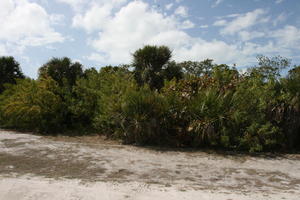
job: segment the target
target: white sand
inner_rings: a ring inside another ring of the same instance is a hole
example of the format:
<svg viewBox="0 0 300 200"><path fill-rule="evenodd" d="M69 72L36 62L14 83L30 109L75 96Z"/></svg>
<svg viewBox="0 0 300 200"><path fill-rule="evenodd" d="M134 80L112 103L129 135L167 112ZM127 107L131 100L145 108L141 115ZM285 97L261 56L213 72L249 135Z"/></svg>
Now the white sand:
<svg viewBox="0 0 300 200"><path fill-rule="evenodd" d="M280 193L275 194L253 193L248 194L229 192L225 190L218 191L196 190L180 191L176 188L173 187L169 188L163 188L156 186L132 182L131 183L123 184L105 183L101 182L86 184L84 185L75 180L56 181L39 178L28 177L26 178L7 178L0 180L0 199L3 200L101 200L121 200L125 199L134 200L185 200L235 200L265 200L269 199L276 200L286 199L291 200L299 200L299 193Z"/></svg>
<svg viewBox="0 0 300 200"><path fill-rule="evenodd" d="M285 155L277 157L254 157L243 155L220 155L197 152L157 151L132 146L112 145L90 145L82 143L59 142L28 134L18 134L14 132L0 130L0 200L61 200L92 200L97 199L106 200L132 199L150 200L180 200L184 199L191 200L253 200L276 199L300 200L300 155ZM15 158L23 160L16 163Z"/></svg>

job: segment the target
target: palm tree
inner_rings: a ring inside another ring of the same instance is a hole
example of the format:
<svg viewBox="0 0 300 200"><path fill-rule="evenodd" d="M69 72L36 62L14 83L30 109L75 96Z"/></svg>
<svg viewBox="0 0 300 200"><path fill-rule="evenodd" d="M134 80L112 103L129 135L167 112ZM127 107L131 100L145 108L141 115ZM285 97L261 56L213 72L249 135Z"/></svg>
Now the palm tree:
<svg viewBox="0 0 300 200"><path fill-rule="evenodd" d="M168 47L164 46L150 46L148 45L141 49L138 49L133 55L133 60L134 72L135 78L138 84L141 86L147 83L152 90L156 89L158 90L162 88L163 86L164 77L163 72L163 66L167 64L169 61L172 55L171 56L172 53Z"/></svg>
<svg viewBox="0 0 300 200"><path fill-rule="evenodd" d="M25 78L21 70L18 62L12 57L0 57L0 92L1 94L4 90L4 84L8 83L12 84L16 84L16 79L20 78L21 79Z"/></svg>
<svg viewBox="0 0 300 200"><path fill-rule="evenodd" d="M83 66L79 63L78 62L72 63L70 59L66 57L62 58L53 58L39 69L39 78L43 78L50 77L57 82L61 86L67 86L71 87L75 85L77 79L83 76Z"/></svg>

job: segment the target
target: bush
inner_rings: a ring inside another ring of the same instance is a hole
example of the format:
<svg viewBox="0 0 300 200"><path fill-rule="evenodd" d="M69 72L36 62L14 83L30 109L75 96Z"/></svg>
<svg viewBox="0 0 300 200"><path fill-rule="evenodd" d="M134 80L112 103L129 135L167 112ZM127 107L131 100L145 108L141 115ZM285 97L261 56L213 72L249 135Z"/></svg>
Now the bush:
<svg viewBox="0 0 300 200"><path fill-rule="evenodd" d="M133 56L133 69L129 66L112 67L112 66L103 67L99 72L93 68L83 72L80 63L73 63L67 58L51 60L40 69L40 76L38 80L25 79L4 83L9 83L4 91L0 96L0 126L50 133L59 131L68 134L72 131L89 133L96 131L114 138L120 138L126 143L183 147L206 147L248 151L253 152L283 150L293 150L300 147L300 67L295 67L290 70L286 78L280 78L280 70L285 69L290 65L289 60L280 57L270 58L260 56L258 66L251 69L246 73L241 74L235 69L223 64L217 65L210 59L200 62L185 62L181 63L169 62L172 54L167 47L148 46L135 52Z"/></svg>
<svg viewBox="0 0 300 200"><path fill-rule="evenodd" d="M59 89L55 81L51 79L43 79L39 81L30 80L29 78L24 80L19 80L16 85L10 85L1 96L0 99L1 105L0 103L1 122L2 126L7 127L11 127L21 129L31 130L35 130L39 132L47 132L45 133L60 131L64 130L63 115L64 106L60 97L57 93Z"/></svg>
<svg viewBox="0 0 300 200"><path fill-rule="evenodd" d="M164 138L163 136L164 132L162 123L164 115L166 111L166 103L161 95L156 92L151 91L149 88L141 88L140 90L136 91L129 92L126 97L121 113L122 117L121 125L123 130L121 137L125 140L126 143L149 144L162 144Z"/></svg>
<svg viewBox="0 0 300 200"><path fill-rule="evenodd" d="M24 79L25 77L22 72L20 68L19 63L12 57L7 57L4 56L0 57L0 94L4 91L5 87L4 85L7 84L16 84L16 79Z"/></svg>
<svg viewBox="0 0 300 200"><path fill-rule="evenodd" d="M192 145L197 147L202 146L222 146L221 135L223 139L228 135L222 135L223 129L228 127L227 126L228 117L231 106L231 93L229 92L223 94L219 92L214 88L210 88L199 92L196 97L192 98L189 104L190 121L189 130L194 137Z"/></svg>
<svg viewBox="0 0 300 200"><path fill-rule="evenodd" d="M110 67L103 67L98 75L98 79L99 87L94 89L98 92L98 111L93 119L93 127L98 131L112 137L118 137L118 133L121 129L121 123L120 125L121 118L122 104L124 103L126 96L128 92L136 90L136 84L133 77L132 73L125 67Z"/></svg>

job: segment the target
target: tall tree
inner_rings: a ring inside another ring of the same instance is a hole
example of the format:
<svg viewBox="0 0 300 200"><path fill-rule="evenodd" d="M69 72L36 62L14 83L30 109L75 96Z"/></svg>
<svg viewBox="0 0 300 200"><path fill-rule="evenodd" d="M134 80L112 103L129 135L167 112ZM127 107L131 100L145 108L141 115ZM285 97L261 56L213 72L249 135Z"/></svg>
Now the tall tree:
<svg viewBox="0 0 300 200"><path fill-rule="evenodd" d="M300 66L294 66L294 68L290 70L289 71L286 79L282 79L282 80L285 84L285 86L293 95L294 96L300 96Z"/></svg>
<svg viewBox="0 0 300 200"><path fill-rule="evenodd" d="M4 84L9 83L14 84L16 83L16 79L20 78L21 79L25 78L21 70L18 62L12 57L0 57L0 93L2 93L4 89Z"/></svg>
<svg viewBox="0 0 300 200"><path fill-rule="evenodd" d="M57 81L60 86L67 86L71 87L75 85L77 79L83 76L83 66L79 63L78 62L72 63L72 62L69 58L65 57L63 58L53 58L39 69L39 78L43 78L50 77L54 80Z"/></svg>
<svg viewBox="0 0 300 200"><path fill-rule="evenodd" d="M182 70L184 68L180 67L182 66L178 64L174 61L170 61L172 62L169 62L165 65L163 74L164 78L168 80L172 80L174 78L177 80L179 80L183 78L184 74Z"/></svg>
<svg viewBox="0 0 300 200"><path fill-rule="evenodd" d="M251 75L258 75L262 77L264 79L272 78L276 78L280 77L280 72L281 74L282 70L289 68L291 63L289 59L279 56L272 57L262 56L264 55L259 55L258 57L257 55L258 65L259 66L252 68L249 69Z"/></svg>
<svg viewBox="0 0 300 200"><path fill-rule="evenodd" d="M140 86L146 84L148 84L151 89L160 89L163 87L164 77L163 70L163 66L167 64L169 61L172 55L171 51L168 47L164 46L152 46L148 45L143 48L137 50L133 55L134 76L137 82Z"/></svg>
<svg viewBox="0 0 300 200"><path fill-rule="evenodd" d="M177 64L181 66L188 75L190 75L194 76L199 77L203 75L210 75L213 67L214 67L213 60L211 59L205 59L205 60L198 62L200 61L185 61L181 63Z"/></svg>

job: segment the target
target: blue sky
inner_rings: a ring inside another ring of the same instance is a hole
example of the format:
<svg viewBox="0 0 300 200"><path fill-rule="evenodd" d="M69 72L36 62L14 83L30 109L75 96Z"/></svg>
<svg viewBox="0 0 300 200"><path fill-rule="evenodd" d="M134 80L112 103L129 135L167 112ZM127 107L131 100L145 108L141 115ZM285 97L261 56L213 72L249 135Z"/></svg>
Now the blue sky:
<svg viewBox="0 0 300 200"><path fill-rule="evenodd" d="M291 59L293 64L300 64L300 2L296 0L134 0L7 0L0 0L0 56L12 55L20 62L23 72L28 76L36 78L38 68L52 57L69 57L75 61L80 61L86 68L93 67L99 68L109 64L114 65L131 62L131 54L137 49L147 44L156 45L167 45L173 50L173 59L177 61L192 60L200 61L206 58L214 59L216 63L225 63L231 66L235 63L241 70L254 65L258 54L270 56L280 55Z"/></svg>

